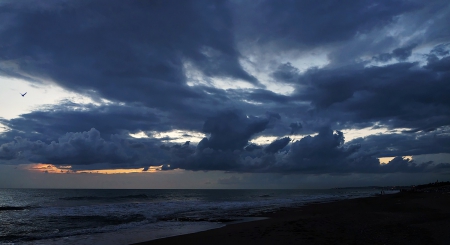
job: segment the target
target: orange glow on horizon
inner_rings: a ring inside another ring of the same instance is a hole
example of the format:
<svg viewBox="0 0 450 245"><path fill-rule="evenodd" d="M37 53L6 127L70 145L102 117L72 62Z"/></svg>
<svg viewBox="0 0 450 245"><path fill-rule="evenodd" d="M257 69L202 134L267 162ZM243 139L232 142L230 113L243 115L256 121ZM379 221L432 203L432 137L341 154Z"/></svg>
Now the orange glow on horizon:
<svg viewBox="0 0 450 245"><path fill-rule="evenodd" d="M387 164L396 157L381 157L379 158L378 158L380 162L381 165ZM412 156L403 156L404 159L412 160Z"/></svg>
<svg viewBox="0 0 450 245"><path fill-rule="evenodd" d="M72 173L75 174L116 174L139 173L147 173L156 172L161 170L162 166L152 166L146 171L144 171L144 168L124 169L112 169L78 170L73 170L71 166L58 166L51 164L38 163L34 164L27 164L21 165L21 169L32 171L47 173L58 174Z"/></svg>

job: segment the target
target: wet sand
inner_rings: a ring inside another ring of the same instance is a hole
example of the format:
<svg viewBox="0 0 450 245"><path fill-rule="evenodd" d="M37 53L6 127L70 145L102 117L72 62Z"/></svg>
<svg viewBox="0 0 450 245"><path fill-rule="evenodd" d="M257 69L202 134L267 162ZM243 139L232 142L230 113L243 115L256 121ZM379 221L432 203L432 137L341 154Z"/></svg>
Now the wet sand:
<svg viewBox="0 0 450 245"><path fill-rule="evenodd" d="M141 243L139 245L149 244L147 245L206 244L210 245L231 244L235 245L242 244L275 244L279 245L286 244L422 244L450 244L450 192L408 192L365 198L338 201L330 203L309 204L304 207L284 209L268 215L269 219L228 225L222 228L196 233L160 239Z"/></svg>

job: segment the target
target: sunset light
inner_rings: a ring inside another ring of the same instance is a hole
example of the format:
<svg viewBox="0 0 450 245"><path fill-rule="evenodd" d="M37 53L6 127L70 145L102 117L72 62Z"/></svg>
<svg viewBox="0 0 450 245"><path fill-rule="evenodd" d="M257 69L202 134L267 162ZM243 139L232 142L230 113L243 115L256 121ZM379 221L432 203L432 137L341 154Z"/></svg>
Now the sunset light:
<svg viewBox="0 0 450 245"><path fill-rule="evenodd" d="M145 168L129 169L105 169L73 170L71 166L57 166L50 164L37 163L39 164L33 164L21 165L21 168L25 170L42 172L54 174L64 174L68 173L75 174L116 174L139 173L150 173L160 171L162 166L152 166L148 168L148 169L144 171Z"/></svg>

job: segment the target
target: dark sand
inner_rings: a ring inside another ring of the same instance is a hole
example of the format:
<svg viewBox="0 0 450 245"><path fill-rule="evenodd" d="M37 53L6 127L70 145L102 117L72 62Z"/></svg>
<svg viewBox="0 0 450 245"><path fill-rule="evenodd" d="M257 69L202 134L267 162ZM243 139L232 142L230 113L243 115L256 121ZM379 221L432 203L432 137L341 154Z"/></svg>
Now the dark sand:
<svg viewBox="0 0 450 245"><path fill-rule="evenodd" d="M222 228L202 232L155 240L138 244L143 245L206 244L211 245L228 244L236 245L243 244L275 244L279 245L288 244L421 244L450 244L450 194L446 191L437 193L409 192L366 198L338 201L330 203L312 204L297 208L284 209L272 214L268 215L269 219L257 221L228 225Z"/></svg>

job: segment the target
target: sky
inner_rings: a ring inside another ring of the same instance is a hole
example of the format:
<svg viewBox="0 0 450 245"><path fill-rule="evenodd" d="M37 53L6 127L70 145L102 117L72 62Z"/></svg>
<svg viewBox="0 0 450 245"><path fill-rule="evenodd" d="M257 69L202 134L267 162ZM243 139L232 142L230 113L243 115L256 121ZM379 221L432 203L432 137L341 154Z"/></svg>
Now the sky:
<svg viewBox="0 0 450 245"><path fill-rule="evenodd" d="M1 0L0 9L0 188L323 188L376 185L409 185L450 179L450 4L444 0L347 1L229 0L144 1L92 0L67 1L63 0Z"/></svg>

